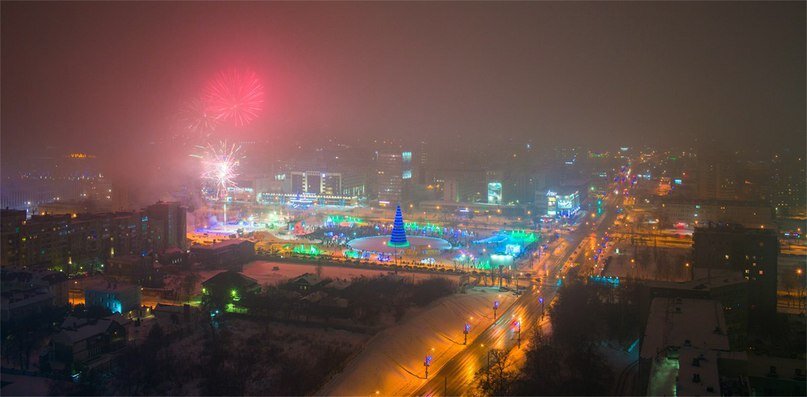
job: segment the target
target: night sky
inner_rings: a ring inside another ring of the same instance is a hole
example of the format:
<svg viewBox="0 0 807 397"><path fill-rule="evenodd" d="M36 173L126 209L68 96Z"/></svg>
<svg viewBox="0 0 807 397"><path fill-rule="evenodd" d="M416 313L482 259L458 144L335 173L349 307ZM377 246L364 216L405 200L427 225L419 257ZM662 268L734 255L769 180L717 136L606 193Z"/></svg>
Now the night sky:
<svg viewBox="0 0 807 397"><path fill-rule="evenodd" d="M627 3L415 3L401 4L243 3L2 3L2 152L4 165L49 145L112 155L126 153L132 146L169 136L178 106L198 93L217 71L234 65L252 68L262 76L269 96L263 116L249 127L221 133L239 139L311 142L324 137L351 138L357 137L427 139L446 146L457 139L486 145L504 137L539 142L603 145L638 144L687 145L696 135L753 147L805 146L805 3Z"/></svg>

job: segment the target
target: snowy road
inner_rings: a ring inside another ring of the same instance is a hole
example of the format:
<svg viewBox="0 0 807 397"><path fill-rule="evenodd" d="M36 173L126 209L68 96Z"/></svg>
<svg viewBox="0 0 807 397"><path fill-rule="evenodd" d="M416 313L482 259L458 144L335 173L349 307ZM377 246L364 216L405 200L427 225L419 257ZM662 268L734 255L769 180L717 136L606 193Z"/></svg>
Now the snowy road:
<svg viewBox="0 0 807 397"><path fill-rule="evenodd" d="M465 294L456 294L438 301L423 310L404 320L402 324L384 331L373 337L361 353L352 360L344 370L321 389L318 395L376 395L405 395L412 394L423 385L424 377L423 359L428 354L433 355L435 363L446 361L467 347L463 345L463 325L468 322L471 326L468 343L493 322L492 305L497 299L501 304L497 314L506 310L514 300L514 295L506 293L499 293L496 288L476 288Z"/></svg>
<svg viewBox="0 0 807 397"><path fill-rule="evenodd" d="M504 349L509 351L518 345L518 332L514 321L520 321L522 337L537 326L544 328L549 326L548 317L542 315L542 310L547 310L550 303L554 299L558 289L553 280L567 269L566 265L570 260L577 249L591 233L601 235L612 225L616 214L611 201L608 207L598 222L587 225L583 224L576 230L563 237L569 242L563 254L548 259L550 275L539 289L526 291L502 316L502 317L475 339L472 343L444 364L438 362L435 358L428 381L413 394L420 396L444 396L467 395L470 387L474 384L474 375L481 368L487 368L488 352L492 349ZM543 303L538 299L543 297ZM582 254L582 249L577 255Z"/></svg>
<svg viewBox="0 0 807 397"><path fill-rule="evenodd" d="M549 327L548 317L543 315L556 295L558 288L556 280L569 269L569 264L585 250L577 250L588 236L604 234L615 218L614 200L608 200L608 206L602 216L595 222L581 224L579 228L563 236L565 243L540 265L549 271L543 284L532 290L528 290L508 306L501 308L495 321L490 316L494 293L457 295L441 300L427 310L397 326L376 335L358 356L353 359L344 370L321 389L318 395L442 395L467 395L474 382L475 373L487 366L488 352L492 349L511 350L519 345L519 335L525 338L536 326ZM472 326L467 345L463 344L462 325L472 317ZM424 360L427 355L432 355L428 379L425 375ZM508 293L505 297L512 298Z"/></svg>

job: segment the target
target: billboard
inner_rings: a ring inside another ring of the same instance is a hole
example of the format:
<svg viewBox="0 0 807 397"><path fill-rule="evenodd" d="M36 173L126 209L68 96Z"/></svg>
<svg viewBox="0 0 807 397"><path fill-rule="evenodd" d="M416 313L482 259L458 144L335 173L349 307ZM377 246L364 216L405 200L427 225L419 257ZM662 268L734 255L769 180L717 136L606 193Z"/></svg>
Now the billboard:
<svg viewBox="0 0 807 397"><path fill-rule="evenodd" d="M546 193L547 201L547 216L553 217L556 216L569 217L574 215L580 210L580 203L579 192L576 191L569 194L559 194L551 190Z"/></svg>
<svg viewBox="0 0 807 397"><path fill-rule="evenodd" d="M490 204L501 204L502 196L502 182L488 182L488 198L487 202Z"/></svg>
<svg viewBox="0 0 807 397"><path fill-rule="evenodd" d="M550 190L546 192L547 202L547 211L546 215L552 217L557 216L557 193Z"/></svg>

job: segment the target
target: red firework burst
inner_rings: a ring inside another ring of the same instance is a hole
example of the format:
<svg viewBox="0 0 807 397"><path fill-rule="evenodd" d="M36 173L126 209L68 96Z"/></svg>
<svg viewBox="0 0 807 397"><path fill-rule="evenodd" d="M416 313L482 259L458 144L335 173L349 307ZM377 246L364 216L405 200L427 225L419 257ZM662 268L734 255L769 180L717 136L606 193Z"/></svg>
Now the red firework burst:
<svg viewBox="0 0 807 397"><path fill-rule="evenodd" d="M213 80L207 86L204 97L208 112L212 113L218 120L231 123L237 126L243 126L249 124L257 118L263 109L264 97L264 89L263 85L255 72L233 68L222 72Z"/></svg>

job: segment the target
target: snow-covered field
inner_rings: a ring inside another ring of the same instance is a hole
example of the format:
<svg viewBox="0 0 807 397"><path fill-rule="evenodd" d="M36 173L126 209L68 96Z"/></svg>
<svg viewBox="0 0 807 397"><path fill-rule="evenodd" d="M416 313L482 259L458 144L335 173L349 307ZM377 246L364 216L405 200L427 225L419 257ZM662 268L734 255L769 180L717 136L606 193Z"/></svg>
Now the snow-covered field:
<svg viewBox="0 0 807 397"><path fill-rule="evenodd" d="M472 325L467 339L471 340L493 322L492 310L493 302L497 300L501 303L499 313L504 312L515 299L512 294L498 292L497 288L475 288L464 294L457 294L438 300L420 311L408 315L401 324L386 330L374 336L359 354L348 365L343 372L336 376L319 391L318 395L373 395L377 393L383 395L404 395L414 393L423 383L424 370L423 363L426 354L432 355L434 362L446 362L463 348L463 327L466 322Z"/></svg>
<svg viewBox="0 0 807 397"><path fill-rule="evenodd" d="M257 280L260 285L275 285L279 283L306 273L316 274L317 266L312 264L290 263L285 263L265 261L254 261L244 265L242 273ZM323 265L321 269L323 278L342 279L349 279L361 277L376 277L388 274L390 270L380 269L366 269ZM398 274L417 280L428 279L434 277L442 277L457 280L457 275L441 275L425 273L416 273L399 271ZM199 272L203 281L223 271L221 270ZM278 266L278 270L272 269Z"/></svg>

